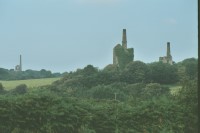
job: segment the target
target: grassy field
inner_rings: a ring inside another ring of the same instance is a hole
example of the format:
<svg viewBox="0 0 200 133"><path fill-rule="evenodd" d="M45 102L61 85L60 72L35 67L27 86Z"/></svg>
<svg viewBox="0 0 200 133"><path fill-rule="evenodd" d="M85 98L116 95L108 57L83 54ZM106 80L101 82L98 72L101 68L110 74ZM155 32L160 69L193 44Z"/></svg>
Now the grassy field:
<svg viewBox="0 0 200 133"><path fill-rule="evenodd" d="M61 79L59 78L44 78L42 79L37 79L21 80L5 81L0 81L6 90L8 90L12 89L21 84L26 84L29 88L34 87L42 86L44 85L48 85L54 82L55 81Z"/></svg>
<svg viewBox="0 0 200 133"><path fill-rule="evenodd" d="M178 95L179 91L181 90L181 86L172 86L171 88L170 86L170 91L172 95Z"/></svg>
<svg viewBox="0 0 200 133"><path fill-rule="evenodd" d="M178 95L179 92L182 86L174 84L175 85L162 85L164 86L169 87L170 91L171 94L174 95Z"/></svg>

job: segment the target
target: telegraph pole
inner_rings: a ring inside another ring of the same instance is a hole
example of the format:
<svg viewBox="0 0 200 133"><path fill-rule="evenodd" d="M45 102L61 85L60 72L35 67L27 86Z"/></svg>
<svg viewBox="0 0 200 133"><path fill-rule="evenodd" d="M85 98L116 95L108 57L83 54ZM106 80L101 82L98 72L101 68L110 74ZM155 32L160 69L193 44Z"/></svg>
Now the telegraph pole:
<svg viewBox="0 0 200 133"><path fill-rule="evenodd" d="M117 93L114 93L115 97L115 110L116 114L115 119L115 133L118 133L118 125L117 121L118 117L118 103L117 105L118 102L117 97Z"/></svg>

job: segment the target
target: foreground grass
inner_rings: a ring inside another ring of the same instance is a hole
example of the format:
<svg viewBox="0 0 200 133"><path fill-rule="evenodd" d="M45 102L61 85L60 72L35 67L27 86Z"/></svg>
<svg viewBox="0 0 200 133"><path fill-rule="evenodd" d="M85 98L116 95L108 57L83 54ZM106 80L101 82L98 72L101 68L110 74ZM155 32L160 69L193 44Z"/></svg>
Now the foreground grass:
<svg viewBox="0 0 200 133"><path fill-rule="evenodd" d="M5 90L9 90L12 89L21 84L25 84L30 88L37 87L45 85L49 85L55 81L61 79L59 78L44 78L42 79L35 79L21 80L5 81L0 81L1 84L2 82L3 87L4 85Z"/></svg>

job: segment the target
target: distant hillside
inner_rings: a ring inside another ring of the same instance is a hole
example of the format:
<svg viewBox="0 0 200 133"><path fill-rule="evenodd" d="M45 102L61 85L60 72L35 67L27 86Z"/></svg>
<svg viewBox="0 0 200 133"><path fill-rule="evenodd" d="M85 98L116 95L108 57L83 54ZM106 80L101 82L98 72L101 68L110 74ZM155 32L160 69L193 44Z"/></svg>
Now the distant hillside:
<svg viewBox="0 0 200 133"><path fill-rule="evenodd" d="M2 68L0 68L0 80L17 80L32 79L46 78L61 77L62 74L58 73L52 73L52 72L48 70L42 69L39 71L34 70L18 71L14 71L14 69L10 69L10 70Z"/></svg>

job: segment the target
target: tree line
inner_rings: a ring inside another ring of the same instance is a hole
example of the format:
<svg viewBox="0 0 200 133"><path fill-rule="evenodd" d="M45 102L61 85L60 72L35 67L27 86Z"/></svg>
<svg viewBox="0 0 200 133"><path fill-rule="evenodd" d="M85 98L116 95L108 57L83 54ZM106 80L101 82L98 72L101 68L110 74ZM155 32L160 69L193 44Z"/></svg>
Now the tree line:
<svg viewBox="0 0 200 133"><path fill-rule="evenodd" d="M52 72L48 70L42 69L40 71L32 70L28 69L30 70L20 71L14 71L14 69L8 70L9 69L0 68L0 80L18 80L33 79L46 78L59 77L63 74L57 73L52 73Z"/></svg>
<svg viewBox="0 0 200 133"><path fill-rule="evenodd" d="M74 72L65 73L62 79L55 83L55 87L59 88L59 86L66 86L86 88L90 88L99 85L108 85L116 82L119 83L125 83L129 84L140 83L149 83L170 84L175 84L180 82L185 78L193 80L193 79L197 78L197 74L198 72L197 67L198 63L197 59L193 58L189 58L184 60L173 65L167 64L165 64L161 62L157 62L149 63L147 64L140 61L135 61L130 63L122 70L118 68L118 67L114 65L110 65L106 66L103 70L98 70L98 68L91 66L93 65L88 65L82 69L78 69Z"/></svg>

